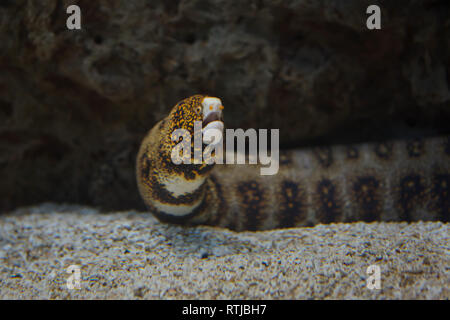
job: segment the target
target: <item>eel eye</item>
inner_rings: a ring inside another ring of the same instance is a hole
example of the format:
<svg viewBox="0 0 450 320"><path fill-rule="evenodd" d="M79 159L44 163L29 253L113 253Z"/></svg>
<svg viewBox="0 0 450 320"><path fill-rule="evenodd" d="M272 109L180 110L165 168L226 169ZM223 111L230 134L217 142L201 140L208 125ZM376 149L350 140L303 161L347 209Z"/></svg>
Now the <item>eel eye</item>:
<svg viewBox="0 0 450 320"><path fill-rule="evenodd" d="M202 106L201 108L200 106L196 108L196 112L199 113L202 111Z"/></svg>

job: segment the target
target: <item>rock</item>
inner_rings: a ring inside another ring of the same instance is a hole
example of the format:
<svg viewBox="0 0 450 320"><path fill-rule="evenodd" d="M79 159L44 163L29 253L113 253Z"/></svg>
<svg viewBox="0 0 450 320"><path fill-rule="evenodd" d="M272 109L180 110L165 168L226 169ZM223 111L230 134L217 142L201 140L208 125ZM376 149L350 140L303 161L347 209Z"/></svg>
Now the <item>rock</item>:
<svg viewBox="0 0 450 320"><path fill-rule="evenodd" d="M320 225L315 227L258 232L235 233L224 229L205 227L187 228L161 224L150 213L128 212L112 212L105 214L84 213L90 208L44 205L36 208L25 208L0 216L1 282L0 299L169 299L441 299L450 299L448 267L449 225L440 222L398 223L365 223ZM80 289L69 290L66 285L68 277L67 268L72 265L80 266ZM367 289L369 265L379 266L381 289Z"/></svg>
<svg viewBox="0 0 450 320"><path fill-rule="evenodd" d="M17 0L0 3L0 173L2 177L0 209L44 201L82 203L117 209L142 208L134 179L134 162L139 144L144 135L179 100L196 93L208 93L222 98L226 107L226 123L229 128L280 128L282 146L295 146L318 139L391 135L406 125L434 131L448 129L450 96L448 79L450 54L449 5L446 1L416 0L405 5L398 1L377 1L382 10L382 30L369 31L366 27L366 8L372 1L351 0L345 1L244 1L204 0L180 1L76 1L82 12L82 31L71 31L66 28L66 9L73 1L42 0L34 1Z"/></svg>

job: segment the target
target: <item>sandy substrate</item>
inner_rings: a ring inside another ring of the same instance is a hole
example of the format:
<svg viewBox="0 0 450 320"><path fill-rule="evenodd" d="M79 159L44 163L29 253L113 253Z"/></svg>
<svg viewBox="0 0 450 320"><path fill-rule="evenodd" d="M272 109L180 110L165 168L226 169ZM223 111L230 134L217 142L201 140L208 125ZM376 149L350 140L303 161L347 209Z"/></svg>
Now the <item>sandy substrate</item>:
<svg viewBox="0 0 450 320"><path fill-rule="evenodd" d="M0 216L0 299L134 299L138 298L151 299L337 299L450 299L450 257L449 224L437 223L389 223L320 225L313 228L237 233L209 227L186 228L161 224L148 213L124 212L101 214L90 208L75 206L45 204L35 207L25 208ZM67 284L69 265L79 265L81 274L80 289L68 290ZM380 289L367 289L368 276L366 272L369 265L380 266Z"/></svg>

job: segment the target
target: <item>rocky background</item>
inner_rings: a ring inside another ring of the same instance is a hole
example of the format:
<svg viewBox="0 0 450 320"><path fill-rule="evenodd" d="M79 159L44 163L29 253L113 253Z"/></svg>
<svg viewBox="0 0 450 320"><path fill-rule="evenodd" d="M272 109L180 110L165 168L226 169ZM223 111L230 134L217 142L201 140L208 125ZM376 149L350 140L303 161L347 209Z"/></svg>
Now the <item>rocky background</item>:
<svg viewBox="0 0 450 320"><path fill-rule="evenodd" d="M450 116L450 3L446 0L377 1L353 0L244 1L240 0L147 1L141 0L59 0L1 0L0 8L0 209L5 210L24 205L45 201L69 202L93 205L106 209L143 209L135 184L134 163L139 144L146 132L179 100L196 93L205 93L221 97L226 108L225 119L228 127L280 128L282 146L291 147L313 143L380 138L402 134L411 130L425 133L448 132ZM77 3L82 9L82 31L69 31L66 27L66 7ZM366 7L376 3L382 8L382 31L366 29Z"/></svg>

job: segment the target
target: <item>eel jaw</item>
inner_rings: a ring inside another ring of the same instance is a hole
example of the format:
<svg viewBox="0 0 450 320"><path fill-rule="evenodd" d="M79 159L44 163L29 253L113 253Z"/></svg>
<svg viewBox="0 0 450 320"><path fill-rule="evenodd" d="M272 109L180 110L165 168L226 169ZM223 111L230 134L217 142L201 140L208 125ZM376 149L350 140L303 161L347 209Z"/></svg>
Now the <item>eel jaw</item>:
<svg viewBox="0 0 450 320"><path fill-rule="evenodd" d="M223 122L222 120L222 116L221 112L216 112L212 111L214 112L209 112L206 118L204 118L202 124L202 128L204 128L210 124L217 121L219 122Z"/></svg>
<svg viewBox="0 0 450 320"><path fill-rule="evenodd" d="M213 142L214 145L220 143L223 137L224 124L222 118L222 112L223 106L221 100L217 98L213 97L205 97L202 102L203 110L203 120L202 124L203 142L207 144L211 144Z"/></svg>

